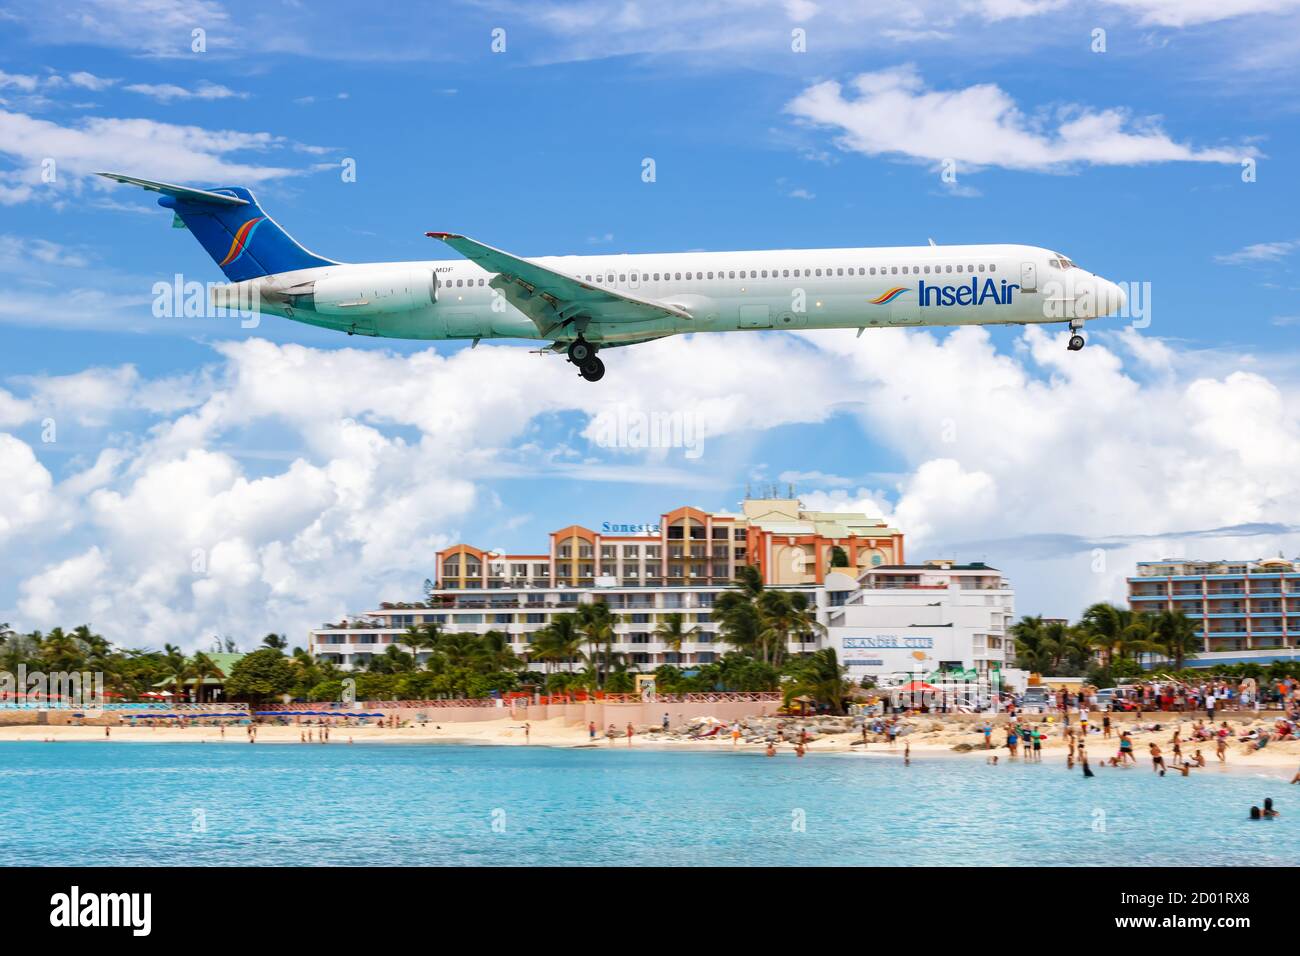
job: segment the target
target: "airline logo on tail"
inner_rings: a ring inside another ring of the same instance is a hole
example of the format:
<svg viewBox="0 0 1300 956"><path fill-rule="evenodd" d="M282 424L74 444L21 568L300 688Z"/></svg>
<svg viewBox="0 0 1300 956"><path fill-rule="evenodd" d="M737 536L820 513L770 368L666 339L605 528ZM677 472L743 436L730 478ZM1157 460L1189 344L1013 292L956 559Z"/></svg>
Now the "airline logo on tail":
<svg viewBox="0 0 1300 956"><path fill-rule="evenodd" d="M870 300L870 304L880 305L887 304L891 302L900 295L909 290L905 287L894 287L874 299Z"/></svg>
<svg viewBox="0 0 1300 956"><path fill-rule="evenodd" d="M221 267L225 267L242 256L253 233L258 225L266 219L263 215L249 220L239 227L235 235L229 250L224 259L217 264Z"/></svg>

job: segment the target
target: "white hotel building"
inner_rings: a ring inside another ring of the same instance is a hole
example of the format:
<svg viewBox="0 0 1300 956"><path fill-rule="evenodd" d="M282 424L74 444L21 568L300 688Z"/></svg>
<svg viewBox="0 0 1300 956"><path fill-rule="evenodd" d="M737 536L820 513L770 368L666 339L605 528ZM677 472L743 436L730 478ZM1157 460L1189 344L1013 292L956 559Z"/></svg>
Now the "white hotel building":
<svg viewBox="0 0 1300 956"><path fill-rule="evenodd" d="M1014 589L1001 572L982 563L956 564L950 561L932 561L921 564L872 568L855 578L832 572L818 593L827 630L821 641L834 649L854 682L868 675L878 680L891 674L961 670L982 676L1010 668L1015 661L1014 641L1009 632L1014 620Z"/></svg>
<svg viewBox="0 0 1300 956"><path fill-rule="evenodd" d="M688 668L713 662L726 650L711 612L717 596L729 588L740 564L757 566L767 586L807 593L828 633L807 644L790 643L794 655L834 645L854 678L888 671L929 670L946 663L982 671L1007 662L1005 630L1012 610L1011 590L999 573L982 565L903 565L903 534L866 515L803 511L795 499L748 499L739 515L709 513L682 507L644 525L610 527L599 532L573 525L552 533L548 553L502 556L460 544L439 553L438 580L427 588L424 602L383 604L358 616L310 632L311 653L346 668L359 667L401 642L409 627L432 623L451 632L504 632L516 653L526 655L534 634L560 615L597 600L606 602L616 617L614 648L636 671L649 672L664 663ZM682 613L684 629L699 629L677 652L655 637L656 626L670 613ZM869 636L875 651L865 655L857 648ZM996 616L982 602L996 597ZM902 633L894 647L887 635Z"/></svg>

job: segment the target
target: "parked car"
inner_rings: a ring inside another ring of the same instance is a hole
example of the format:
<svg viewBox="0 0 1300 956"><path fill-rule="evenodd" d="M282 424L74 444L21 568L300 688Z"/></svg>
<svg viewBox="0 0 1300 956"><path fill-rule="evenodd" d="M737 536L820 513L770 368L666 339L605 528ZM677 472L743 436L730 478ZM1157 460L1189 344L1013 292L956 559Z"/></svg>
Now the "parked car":
<svg viewBox="0 0 1300 956"><path fill-rule="evenodd" d="M1028 712L1043 713L1050 709L1053 703L1053 696L1048 688L1040 686L1032 686L1027 688L1021 697L1020 706L1022 710Z"/></svg>

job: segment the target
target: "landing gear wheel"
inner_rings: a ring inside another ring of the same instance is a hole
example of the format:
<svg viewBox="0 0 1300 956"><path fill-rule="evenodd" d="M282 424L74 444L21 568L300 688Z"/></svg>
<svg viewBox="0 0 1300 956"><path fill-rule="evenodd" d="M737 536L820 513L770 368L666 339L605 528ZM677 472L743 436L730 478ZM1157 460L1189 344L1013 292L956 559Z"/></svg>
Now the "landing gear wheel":
<svg viewBox="0 0 1300 956"><path fill-rule="evenodd" d="M579 365L580 373L583 378L590 382L595 382L600 380L605 373L604 361L593 355Z"/></svg>
<svg viewBox="0 0 1300 956"><path fill-rule="evenodd" d="M1082 335L1075 333L1070 338L1067 348L1071 351L1077 351L1082 349L1085 344L1085 340Z"/></svg>
<svg viewBox="0 0 1300 956"><path fill-rule="evenodd" d="M570 343L567 350L567 354L570 361L581 367L586 360L595 354L596 349L592 346L584 339L580 337Z"/></svg>

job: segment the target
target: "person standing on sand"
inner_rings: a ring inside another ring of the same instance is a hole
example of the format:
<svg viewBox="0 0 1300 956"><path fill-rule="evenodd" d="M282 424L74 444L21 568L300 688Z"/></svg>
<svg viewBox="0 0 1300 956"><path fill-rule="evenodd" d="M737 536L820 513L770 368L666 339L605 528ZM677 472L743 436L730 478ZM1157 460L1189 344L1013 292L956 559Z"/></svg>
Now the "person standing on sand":
<svg viewBox="0 0 1300 956"><path fill-rule="evenodd" d="M626 734L628 746L631 747L634 733L633 723L629 722L626 728Z"/></svg>
<svg viewBox="0 0 1300 956"><path fill-rule="evenodd" d="M662 718L662 729L666 734L669 730L670 724L670 718L669 713L665 712Z"/></svg>
<svg viewBox="0 0 1300 956"><path fill-rule="evenodd" d="M730 734L732 739L733 747L737 746L740 736L740 729L738 723L733 723Z"/></svg>
<svg viewBox="0 0 1300 956"><path fill-rule="evenodd" d="M596 726L593 719L593 721L589 721L588 732L589 730L589 739L594 741L596 734Z"/></svg>
<svg viewBox="0 0 1300 956"><path fill-rule="evenodd" d="M110 727L107 725L105 725L105 737L108 738L110 737Z"/></svg>
<svg viewBox="0 0 1300 956"><path fill-rule="evenodd" d="M986 721L983 728L984 746L986 750L990 750L994 747L991 742L992 730L992 722ZM866 737L865 732L865 724L863 736L865 741Z"/></svg>
<svg viewBox="0 0 1300 956"><path fill-rule="evenodd" d="M905 766L910 765L910 742L906 741L905 740L904 760Z"/></svg>
<svg viewBox="0 0 1300 956"><path fill-rule="evenodd" d="M530 743L531 727L529 723L525 722L524 728L525 732L525 741L526 745Z"/></svg>
<svg viewBox="0 0 1300 956"><path fill-rule="evenodd" d="M1227 746L1226 737L1218 734L1216 742L1216 756L1220 763L1226 763L1226 756Z"/></svg>

